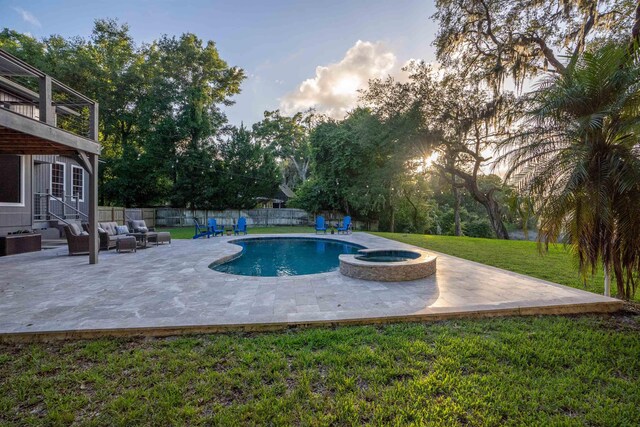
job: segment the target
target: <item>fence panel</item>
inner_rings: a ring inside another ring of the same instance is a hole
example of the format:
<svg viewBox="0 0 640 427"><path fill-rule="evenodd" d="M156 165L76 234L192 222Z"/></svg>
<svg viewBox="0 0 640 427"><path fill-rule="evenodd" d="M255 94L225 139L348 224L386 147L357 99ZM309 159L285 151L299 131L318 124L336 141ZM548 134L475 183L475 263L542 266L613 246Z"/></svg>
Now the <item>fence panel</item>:
<svg viewBox="0 0 640 427"><path fill-rule="evenodd" d="M188 226L193 225L193 217L202 223L206 223L206 218L215 218L219 226L230 226L236 224L239 217L246 217L248 226L274 226L281 225L285 226L300 225L308 225L313 223L314 217L305 211L298 209L290 209L286 208L278 209L264 208L260 209L240 210L234 210L230 209L221 211L207 210L190 210L170 208L158 208L156 211L156 225L169 227L176 226Z"/></svg>
<svg viewBox="0 0 640 427"><path fill-rule="evenodd" d="M155 227L156 225L156 209L152 208L143 208L142 211L142 218L145 222L148 227Z"/></svg>
<svg viewBox="0 0 640 427"><path fill-rule="evenodd" d="M127 220L137 220L144 219L148 227L170 227L193 226L193 218L196 218L202 225L206 223L207 218L215 218L219 226L233 226L241 216L247 218L247 225L255 227L278 226L308 226L314 224L316 216L300 209L284 208L266 208L242 210L234 210L230 209L221 211L207 210L192 210L173 208L138 208L106 207L100 206L98 210L98 217L100 222L115 222L122 224ZM353 224L356 230L378 230L378 221L365 221L354 219ZM318 213L324 216L326 221L331 224L342 223L344 213L330 211Z"/></svg>

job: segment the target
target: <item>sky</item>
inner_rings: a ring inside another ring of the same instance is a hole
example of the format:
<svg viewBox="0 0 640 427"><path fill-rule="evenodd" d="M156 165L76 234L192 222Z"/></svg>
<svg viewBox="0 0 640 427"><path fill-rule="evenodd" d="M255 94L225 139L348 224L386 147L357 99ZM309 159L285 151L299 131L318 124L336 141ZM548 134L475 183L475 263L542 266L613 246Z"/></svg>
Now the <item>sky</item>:
<svg viewBox="0 0 640 427"><path fill-rule="evenodd" d="M399 76L401 67L410 60L417 59L431 62L435 60L435 51L432 45L438 25L429 18L436 11L433 2L428 0L327 0L319 1L297 0L229 1L173 0L81 0L0 0L0 28L7 27L40 38L53 34L88 37L92 30L94 20L100 18L114 18L129 25L131 34L137 43L150 42L165 34L174 35L190 32L202 39L214 41L223 59L230 65L242 68L248 77L242 84L242 93L234 97L235 105L224 108L230 123L250 125L262 119L264 111L279 109L288 115L312 107L335 118L341 118L357 104L357 90L366 87L368 79L390 75Z"/></svg>

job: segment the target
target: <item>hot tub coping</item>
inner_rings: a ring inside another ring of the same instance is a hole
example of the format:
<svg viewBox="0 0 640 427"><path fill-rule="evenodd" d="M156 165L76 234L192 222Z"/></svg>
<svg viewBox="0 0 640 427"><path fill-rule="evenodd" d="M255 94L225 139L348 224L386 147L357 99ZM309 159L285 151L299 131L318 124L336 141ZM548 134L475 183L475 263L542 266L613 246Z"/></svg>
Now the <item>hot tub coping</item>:
<svg viewBox="0 0 640 427"><path fill-rule="evenodd" d="M360 259L355 259L357 255L343 254L339 256L340 266L340 272L346 276L358 279L391 282L407 281L421 279L433 275L436 271L436 264L437 256L432 255L428 252L417 249L407 249L406 252L418 253L420 256L415 259L410 259L402 261L384 262L373 262ZM361 254L392 251L393 249L378 248L374 249L363 249L358 252Z"/></svg>
<svg viewBox="0 0 640 427"><path fill-rule="evenodd" d="M432 258L433 260L437 259L437 256L433 255L426 251L415 249L372 248L370 249L362 249L358 251L358 254L343 254L339 256L340 262L344 261L350 264L355 265L371 267L384 267L416 264L423 263ZM360 260L355 258L359 254L369 254L379 252L410 252L419 254L419 257L414 259L408 259L403 261L383 262L373 262L364 260Z"/></svg>

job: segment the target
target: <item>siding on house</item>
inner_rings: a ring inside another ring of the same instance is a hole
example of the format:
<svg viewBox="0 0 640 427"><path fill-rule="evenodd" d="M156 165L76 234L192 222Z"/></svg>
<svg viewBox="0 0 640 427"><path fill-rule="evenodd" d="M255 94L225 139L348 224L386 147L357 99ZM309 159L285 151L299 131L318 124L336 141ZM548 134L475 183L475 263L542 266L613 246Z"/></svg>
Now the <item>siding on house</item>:
<svg viewBox="0 0 640 427"><path fill-rule="evenodd" d="M58 163L64 164L64 185L65 202L72 206L76 206L76 200L72 198L73 172L72 166L80 167L77 161L69 157L53 155L36 155L32 156L24 156L24 183L23 206L7 206L0 204L0 235L20 230L46 227L47 223L43 218L46 211L46 199L36 196L40 193L44 194L51 191L51 164ZM22 115L38 120L39 112L37 107L22 99L0 89L0 107L8 109ZM83 197L78 206L81 212L88 214L88 174L83 169ZM72 210L58 206L58 214L74 216ZM34 222L34 215L44 220ZM2 179L2 171L0 171L0 179ZM56 207L54 202L51 207Z"/></svg>
<svg viewBox="0 0 640 427"><path fill-rule="evenodd" d="M32 180L32 156L24 155L22 165L24 169L23 174L24 178L22 200L22 206L8 206L0 204L0 235L5 235L10 232L27 229L31 230L33 218L32 211L32 194L31 190Z"/></svg>
<svg viewBox="0 0 640 427"><path fill-rule="evenodd" d="M88 183L89 177L87 173L80 165L77 161L71 158L63 156L52 156L56 158L53 163L59 163L64 165L64 198L65 202L72 206L76 207L76 203L72 189L73 181L73 167L81 167L83 176L83 196L78 204L80 211L88 215L89 204L88 201ZM40 193L45 194L51 192L51 163L38 163L34 162L34 179L33 190L34 194ZM65 213L71 215L72 211L66 208Z"/></svg>
<svg viewBox="0 0 640 427"><path fill-rule="evenodd" d="M3 104L2 107L10 110L17 113L37 120L39 119L39 113L38 108L34 105L24 101L24 99L15 96L4 91L0 90L0 103Z"/></svg>

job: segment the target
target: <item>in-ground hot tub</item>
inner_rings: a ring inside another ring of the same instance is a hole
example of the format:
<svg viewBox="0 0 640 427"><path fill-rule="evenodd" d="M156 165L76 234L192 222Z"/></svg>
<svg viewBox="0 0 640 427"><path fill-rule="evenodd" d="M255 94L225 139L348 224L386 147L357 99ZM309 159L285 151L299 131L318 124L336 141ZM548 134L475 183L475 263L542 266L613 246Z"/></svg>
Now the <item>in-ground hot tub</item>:
<svg viewBox="0 0 640 427"><path fill-rule="evenodd" d="M427 277L435 273L436 269L436 257L420 250L368 249L361 249L354 255L340 255L340 272L346 276L359 279L390 282L415 280Z"/></svg>

